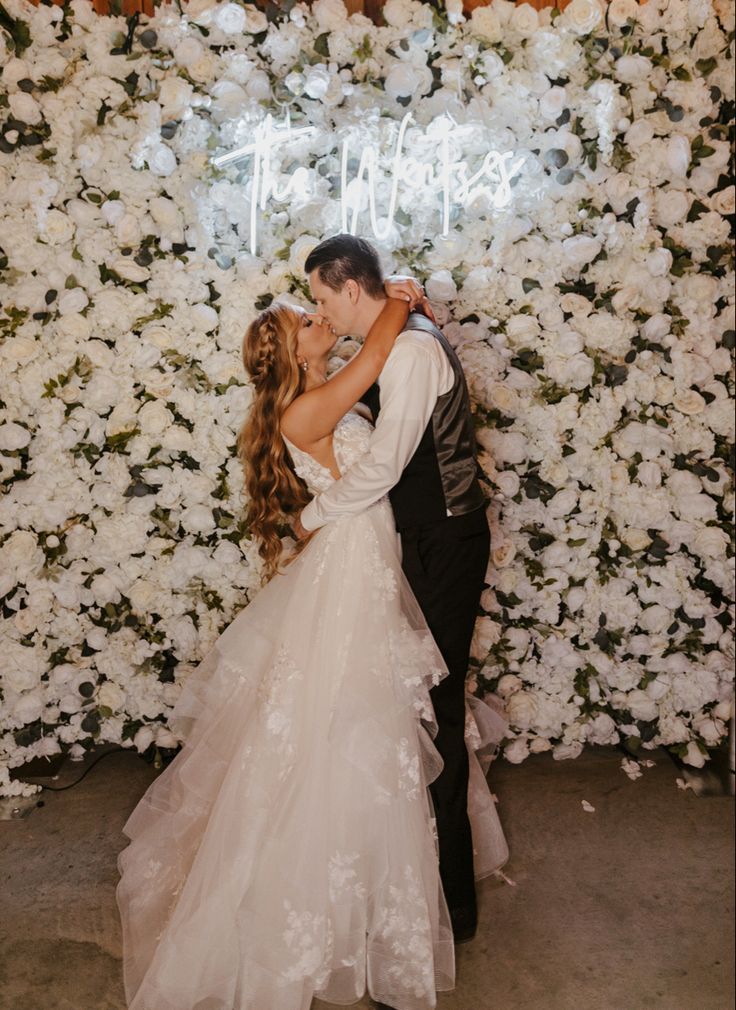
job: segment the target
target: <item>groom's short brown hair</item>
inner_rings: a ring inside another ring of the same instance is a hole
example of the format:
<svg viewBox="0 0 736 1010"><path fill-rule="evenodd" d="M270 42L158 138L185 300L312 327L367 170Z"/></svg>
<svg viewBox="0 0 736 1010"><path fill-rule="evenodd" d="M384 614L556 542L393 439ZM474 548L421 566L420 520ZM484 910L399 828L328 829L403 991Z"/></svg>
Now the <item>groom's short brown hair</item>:
<svg viewBox="0 0 736 1010"><path fill-rule="evenodd" d="M305 270L307 275L316 270L321 281L335 291L340 291L347 280L352 279L359 283L370 297L379 298L384 295L383 280L383 273L377 251L365 240L349 234L340 234L323 241L310 253L305 262Z"/></svg>

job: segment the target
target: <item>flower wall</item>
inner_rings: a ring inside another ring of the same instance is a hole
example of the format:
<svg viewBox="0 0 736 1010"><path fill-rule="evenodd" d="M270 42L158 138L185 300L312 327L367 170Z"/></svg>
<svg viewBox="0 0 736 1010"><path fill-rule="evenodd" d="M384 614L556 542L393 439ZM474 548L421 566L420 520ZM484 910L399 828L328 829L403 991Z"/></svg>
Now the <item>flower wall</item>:
<svg viewBox="0 0 736 1010"><path fill-rule="evenodd" d="M347 226L377 243L387 270L420 275L467 372L491 497L493 555L474 643L471 685L504 697L512 728L503 754L512 762L551 748L557 758L577 756L585 744L623 743L634 754L665 744L696 765L725 734L731 709L733 646L733 255L734 187L728 175L733 139L733 5L699 0L615 0L604 9L592 0L574 0L562 13L497 1L468 18L409 0L388 0L384 28L345 12L339 0L293 5L273 24L254 6L199 0L140 19L97 17L86 0L60 8L8 0L0 10L0 273L2 386L0 592L3 626L0 790L9 793L33 790L10 779L8 769L40 756L111 740L145 751L177 746L165 722L182 680L259 586L261 568L243 520L242 478L233 443L250 398L238 352L246 322L275 296L307 303L303 260L318 240Z"/></svg>

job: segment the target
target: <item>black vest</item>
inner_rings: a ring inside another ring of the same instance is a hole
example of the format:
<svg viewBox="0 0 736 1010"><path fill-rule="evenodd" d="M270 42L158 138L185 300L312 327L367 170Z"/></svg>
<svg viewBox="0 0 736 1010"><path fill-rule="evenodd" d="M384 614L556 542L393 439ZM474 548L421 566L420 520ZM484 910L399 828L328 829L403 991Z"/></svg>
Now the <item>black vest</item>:
<svg viewBox="0 0 736 1010"><path fill-rule="evenodd" d="M411 313L404 330L421 330L430 334L438 341L449 360L454 374L454 384L448 392L439 396L418 447L389 495L398 529L438 522L447 517L465 514L484 506L485 500L478 478L479 468L476 458L476 442L468 392L462 367L454 350L440 330L423 314ZM380 410L380 389L375 383L362 398L371 410L375 420Z"/></svg>

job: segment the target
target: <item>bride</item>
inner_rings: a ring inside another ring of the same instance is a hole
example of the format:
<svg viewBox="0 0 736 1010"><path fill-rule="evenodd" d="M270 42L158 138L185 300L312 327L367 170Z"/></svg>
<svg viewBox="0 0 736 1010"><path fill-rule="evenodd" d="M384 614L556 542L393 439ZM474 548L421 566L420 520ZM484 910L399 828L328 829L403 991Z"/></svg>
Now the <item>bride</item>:
<svg viewBox="0 0 736 1010"><path fill-rule="evenodd" d="M401 569L398 540L388 499L315 532L284 566L279 533L282 524L355 462L367 446L371 428L358 400L379 374L421 290L411 281L390 285L388 302L356 355L328 380L325 368L336 337L320 318L289 305L273 305L260 314L243 337L243 361L253 383L253 403L238 440L250 502L249 519L270 581L229 625L185 683L170 720L184 747L147 790L122 829L130 842L117 859L121 876L116 893L122 923L124 983L129 1010L308 1010L314 996L341 1005L357 1002L365 993L397 1010L426 1010L436 1005L436 991L454 988L454 939L440 880L429 785L442 766L431 739L436 732L429 690L447 670ZM506 725L488 706L475 702L467 721L472 774L469 800L477 877L495 871L507 858L505 840L474 747L499 740Z"/></svg>

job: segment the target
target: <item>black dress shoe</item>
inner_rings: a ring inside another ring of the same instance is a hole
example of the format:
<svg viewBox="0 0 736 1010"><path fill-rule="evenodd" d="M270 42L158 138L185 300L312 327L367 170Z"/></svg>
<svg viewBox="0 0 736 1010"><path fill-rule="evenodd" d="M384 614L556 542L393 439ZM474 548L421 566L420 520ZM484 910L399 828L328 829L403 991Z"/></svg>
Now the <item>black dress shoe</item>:
<svg viewBox="0 0 736 1010"><path fill-rule="evenodd" d="M468 942L473 939L477 931L477 911L475 907L458 907L460 908L450 909L450 915L455 945Z"/></svg>

